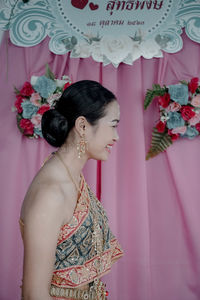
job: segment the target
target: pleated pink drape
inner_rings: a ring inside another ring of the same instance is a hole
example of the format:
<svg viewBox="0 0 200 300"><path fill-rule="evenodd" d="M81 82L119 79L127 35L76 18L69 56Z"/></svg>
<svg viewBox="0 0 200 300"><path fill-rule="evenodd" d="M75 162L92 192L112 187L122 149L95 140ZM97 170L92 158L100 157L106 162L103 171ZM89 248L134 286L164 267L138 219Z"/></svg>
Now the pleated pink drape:
<svg viewBox="0 0 200 300"><path fill-rule="evenodd" d="M70 59L69 55L55 55L48 50L48 39L44 40L41 44L30 48L24 48L13 46L5 36L0 49L0 86L1 96L0 121L1 181L0 237L1 244L0 251L0 300L14 300L20 299L20 287L22 272L23 249L18 224L20 208L26 189L45 158L52 150L43 140L29 140L22 137L16 126L15 113L11 112L11 108L15 100L13 86L20 88L26 80L30 80L31 75L43 75L45 63L49 64L58 79L65 74L70 75L74 81L85 79L91 79L99 81L116 94L121 108L121 121L119 127L120 140L113 150L108 161L102 163L101 178L101 185L102 201L107 211L110 221L111 228L120 241L125 253L123 258L113 266L112 272L104 277L110 292L109 300L200 300L200 236L199 232L200 224L200 204L199 197L200 193L199 174L200 138L189 140L184 139L177 141L164 153L146 162L145 155L150 144L152 128L158 118L158 110L154 102L145 113L143 107L144 96L147 88L151 88L153 83L172 84L184 79L188 80L192 77L200 76L200 45L190 40L183 33L184 47L179 53L171 54L164 53L164 58L147 60L140 58L132 66L121 64L117 69L110 65L104 67L90 58L86 59ZM90 161L84 171L90 185L96 190L96 162Z"/></svg>

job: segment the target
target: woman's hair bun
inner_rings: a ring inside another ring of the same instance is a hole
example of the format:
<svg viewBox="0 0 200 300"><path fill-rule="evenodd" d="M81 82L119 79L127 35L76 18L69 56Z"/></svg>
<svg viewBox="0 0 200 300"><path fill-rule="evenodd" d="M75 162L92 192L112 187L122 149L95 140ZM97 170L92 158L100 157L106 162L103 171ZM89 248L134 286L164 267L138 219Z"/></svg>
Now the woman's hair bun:
<svg viewBox="0 0 200 300"><path fill-rule="evenodd" d="M74 83L64 90L60 98L56 102L54 109L51 109L44 113L42 119L42 130L43 136L50 145L57 147L61 147L65 143L69 133L74 127L77 118L81 116L85 117L88 123L92 126L96 125L99 119L100 119L106 115L106 108L109 103L116 100L116 98L114 94L99 83L95 81L89 80L82 80Z"/></svg>
<svg viewBox="0 0 200 300"><path fill-rule="evenodd" d="M49 144L55 147L59 147L63 145L67 137L68 133L68 124L67 120L60 112L55 109L50 109L43 114L42 119L41 126L42 124L42 132L43 136Z"/></svg>

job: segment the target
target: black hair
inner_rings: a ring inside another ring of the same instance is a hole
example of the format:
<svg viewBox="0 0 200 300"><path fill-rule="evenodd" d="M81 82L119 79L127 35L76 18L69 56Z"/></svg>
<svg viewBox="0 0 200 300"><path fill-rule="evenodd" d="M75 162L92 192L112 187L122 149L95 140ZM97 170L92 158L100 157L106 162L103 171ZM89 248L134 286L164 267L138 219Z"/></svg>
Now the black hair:
<svg viewBox="0 0 200 300"><path fill-rule="evenodd" d="M49 144L55 147L59 147L63 145L71 129L74 127L76 119L80 116L84 116L91 125L96 125L99 119L105 116L105 109L108 104L116 99L115 95L110 91L104 87L99 83L95 81L87 80L83 80L75 83L66 88L53 109L51 109L45 112L42 117L42 132L43 136Z"/></svg>

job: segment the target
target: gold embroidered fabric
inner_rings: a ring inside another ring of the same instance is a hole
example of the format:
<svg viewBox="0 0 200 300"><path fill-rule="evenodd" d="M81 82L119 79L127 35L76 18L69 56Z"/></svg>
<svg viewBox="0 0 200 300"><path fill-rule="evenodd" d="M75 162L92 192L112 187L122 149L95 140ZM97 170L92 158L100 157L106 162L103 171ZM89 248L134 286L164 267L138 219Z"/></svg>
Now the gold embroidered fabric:
<svg viewBox="0 0 200 300"><path fill-rule="evenodd" d="M78 287L88 283L110 271L111 266L117 259L123 255L122 250L117 240L111 231L108 225L108 220L105 211L100 202L91 191L84 179L83 178L81 189L81 194L79 199L71 222L61 227L56 250L56 255L55 268L52 279L52 284L59 287ZM97 244L93 243L95 238L98 242ZM94 224L97 219L96 225L94 229Z"/></svg>

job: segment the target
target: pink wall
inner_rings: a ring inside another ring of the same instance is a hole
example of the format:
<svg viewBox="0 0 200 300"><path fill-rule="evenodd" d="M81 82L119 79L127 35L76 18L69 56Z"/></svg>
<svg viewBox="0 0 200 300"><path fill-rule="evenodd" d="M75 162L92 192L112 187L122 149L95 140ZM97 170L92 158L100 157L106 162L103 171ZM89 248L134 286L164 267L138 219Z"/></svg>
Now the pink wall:
<svg viewBox="0 0 200 300"><path fill-rule="evenodd" d="M48 51L48 40L43 41L40 45L30 48L23 48L14 46L8 41L8 48L4 39L0 50L1 90L0 130L1 168L1 203L0 218L1 222L0 231L1 244L0 255L0 300L20 299L20 291L19 287L21 278L23 250L18 224L20 207L26 190L31 180L45 158L52 149L42 140L36 141L23 138L16 127L15 114L10 110L15 100L13 86L21 87L23 83L33 75L42 75L44 71L44 66L47 62L58 78L65 74L71 75L74 81L85 79L93 79L99 81L102 77L102 83L116 94L121 107L121 120L119 128L120 140L117 146L113 150L109 160L102 164L102 200L109 216L111 228L120 241L126 254L113 268L112 272L105 277L110 294L110 300L195 300L200 299L200 241L199 234L200 222L199 213L200 209L199 160L200 138L191 141L187 140L180 140L176 142L164 153L147 162L145 160L145 154L150 144L152 128L158 118L158 112L154 103L145 113L142 108L146 89L151 87L153 83L169 84L200 75L200 45L190 40L183 34L184 49L175 54L164 54L164 58L147 60L139 59L131 66L122 64L116 69L111 65L104 67L91 59L70 59L68 55L56 56ZM96 174L96 162L90 162L84 171L91 185L95 190Z"/></svg>

